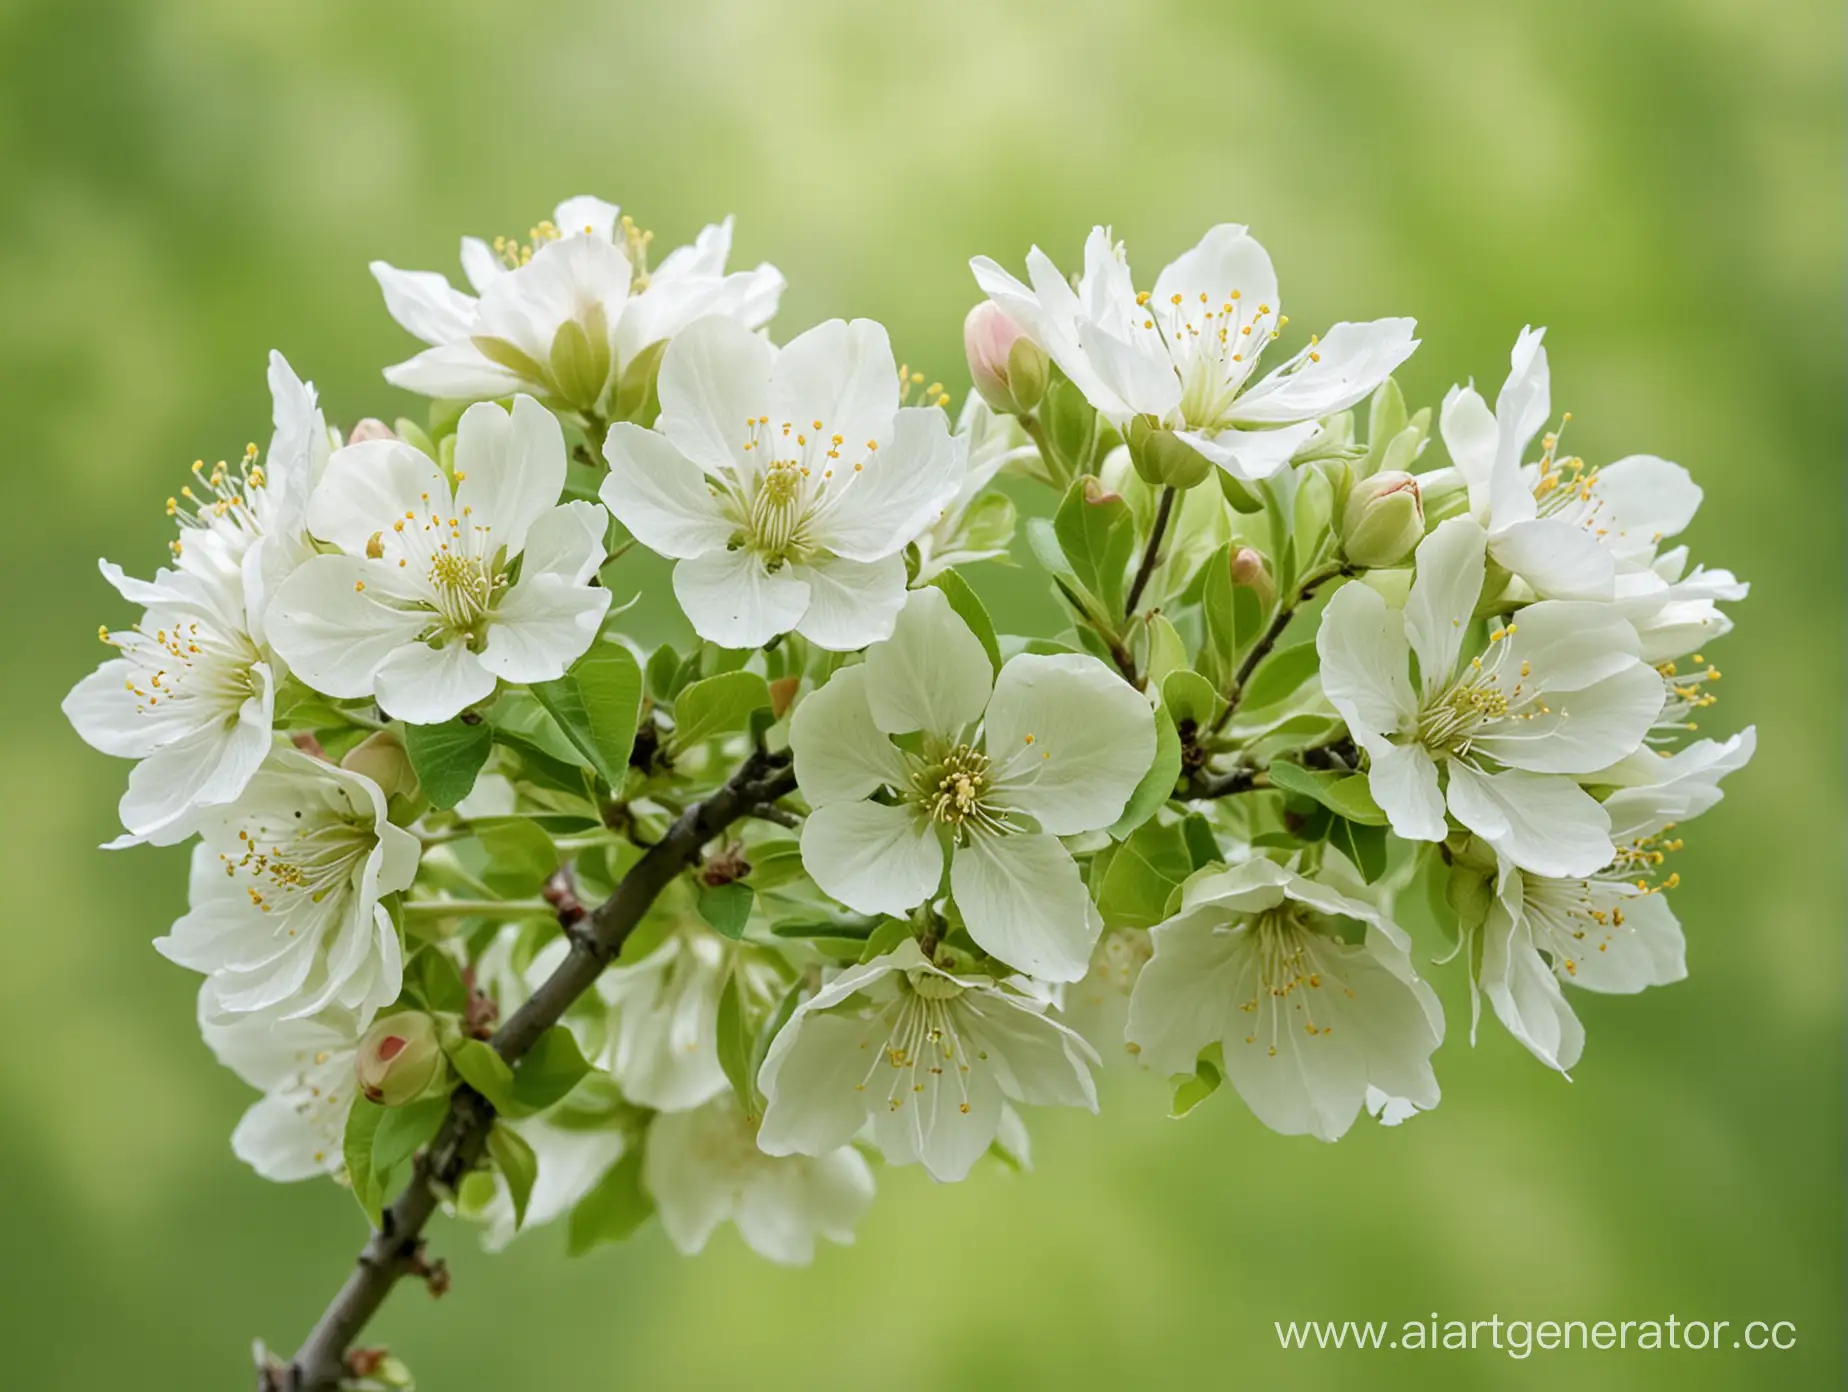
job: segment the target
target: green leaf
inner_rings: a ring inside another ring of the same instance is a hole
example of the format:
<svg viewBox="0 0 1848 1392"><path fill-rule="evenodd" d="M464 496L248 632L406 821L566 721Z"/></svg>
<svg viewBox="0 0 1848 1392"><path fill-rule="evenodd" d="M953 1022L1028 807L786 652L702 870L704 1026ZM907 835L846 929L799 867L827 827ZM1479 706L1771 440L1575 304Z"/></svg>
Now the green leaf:
<svg viewBox="0 0 1848 1392"><path fill-rule="evenodd" d="M492 731L492 739L495 744L512 751L518 756L518 766L512 775L517 779L534 783L580 798L588 797L590 776L588 771L565 761L525 734L496 725Z"/></svg>
<svg viewBox="0 0 1848 1392"><path fill-rule="evenodd" d="M1299 483L1294 501L1293 534L1296 555L1305 568L1313 564L1315 558L1323 554L1328 547L1333 509L1333 488L1325 474L1319 468L1305 467L1296 471Z"/></svg>
<svg viewBox="0 0 1848 1392"><path fill-rule="evenodd" d="M522 1108L535 1112L542 1112L562 1100L590 1070L590 1065L584 1058L572 1033L564 1025L555 1025L543 1033L513 1071L512 1094Z"/></svg>
<svg viewBox="0 0 1848 1392"><path fill-rule="evenodd" d="M1195 671L1182 669L1169 673L1161 682L1162 703L1177 727L1185 721L1192 721L1197 730L1207 729L1217 716L1222 701L1211 682Z"/></svg>
<svg viewBox="0 0 1848 1392"><path fill-rule="evenodd" d="M630 1237L654 1211L653 1201L641 1185L642 1149L638 1146L629 1150L571 1212L568 1223L568 1253L573 1256L581 1255L604 1243L618 1243Z"/></svg>
<svg viewBox="0 0 1848 1392"><path fill-rule="evenodd" d="M645 683L647 694L657 702L670 702L678 690L676 681L681 665L681 657L671 645L663 644L650 655L645 671Z"/></svg>
<svg viewBox="0 0 1848 1392"><path fill-rule="evenodd" d="M1242 713L1252 711L1280 702L1294 694L1318 670L1319 660L1316 646L1312 641L1273 651L1262 663L1245 689L1240 705Z"/></svg>
<svg viewBox="0 0 1848 1392"><path fill-rule="evenodd" d="M1202 1050L1197 1060L1195 1072L1191 1075L1181 1074L1174 1078L1175 1085L1169 1115L1177 1119L1188 1115L1192 1110L1218 1090L1224 1076L1223 1050L1220 1043L1216 1042Z"/></svg>
<svg viewBox="0 0 1848 1392"><path fill-rule="evenodd" d="M1367 775L1333 770L1309 770L1287 762L1277 761L1268 766L1267 774L1274 787L1310 798L1348 820L1370 826L1385 826L1389 820L1372 797Z"/></svg>
<svg viewBox="0 0 1848 1392"><path fill-rule="evenodd" d="M473 725L457 719L438 725L409 725L405 727L405 746L425 797L439 810L451 810L469 793L487 759L493 743L493 729L479 718Z"/></svg>
<svg viewBox="0 0 1848 1392"><path fill-rule="evenodd" d="M743 882L733 882L716 886L701 886L697 901L698 911L704 920L725 937L735 940L741 938L749 918L755 895L751 886Z"/></svg>
<svg viewBox="0 0 1848 1392"><path fill-rule="evenodd" d="M945 570L930 580L930 585L941 590L949 601L951 608L968 626L982 644L997 675L1002 663L1000 648L992 620L982 602L965 580L953 570Z"/></svg>
<svg viewBox="0 0 1848 1392"><path fill-rule="evenodd" d="M1117 822L1109 828L1110 835L1119 839L1126 837L1149 820L1173 795L1182 768L1182 745L1174 723L1166 709L1159 709L1154 713L1157 741L1154 759L1150 768L1136 787Z"/></svg>
<svg viewBox="0 0 1848 1392"><path fill-rule="evenodd" d="M1149 617L1146 623L1147 660L1145 665L1149 680L1159 686L1169 674L1188 668L1189 656L1185 642L1173 625L1165 616L1157 614Z"/></svg>
<svg viewBox="0 0 1848 1392"><path fill-rule="evenodd" d="M383 1196L381 1182L374 1172L372 1159L374 1135L388 1109L360 1097L354 1103L349 1114L343 1137L343 1155L353 1195L375 1229L381 1225Z"/></svg>
<svg viewBox="0 0 1848 1392"><path fill-rule="evenodd" d="M1217 690L1228 689L1236 672L1240 629L1232 570L1232 543L1219 549L1206 564L1201 592L1203 639L1199 660L1201 672Z"/></svg>
<svg viewBox="0 0 1848 1392"><path fill-rule="evenodd" d="M381 1176L387 1175L435 1137L449 1111L449 1096L445 1095L426 1098L407 1106L381 1109L384 1113L377 1123L372 1137L371 1156L373 1174Z"/></svg>
<svg viewBox="0 0 1848 1392"><path fill-rule="evenodd" d="M1073 482L1054 517L1053 528L1064 557L1083 586L1102 601L1111 619L1122 618L1128 577L1127 572L1136 547L1136 530L1130 505L1121 496L1103 491L1097 480L1086 476Z"/></svg>
<svg viewBox="0 0 1848 1392"><path fill-rule="evenodd" d="M427 946L413 953L407 964L404 979L405 988L426 1011L461 1013L467 1006L467 990L455 964L448 954L433 946Z"/></svg>
<svg viewBox="0 0 1848 1392"><path fill-rule="evenodd" d="M514 1071L489 1044L480 1040L468 1039L462 1041L451 1054L451 1061L462 1078L503 1114L518 1115L520 1108L513 1093Z"/></svg>
<svg viewBox="0 0 1848 1392"><path fill-rule="evenodd" d="M1098 909L1110 927L1151 927L1163 919L1170 896L1193 871L1193 862L1180 826L1147 822L1119 846L1104 875L1097 896Z"/></svg>
<svg viewBox="0 0 1848 1392"><path fill-rule="evenodd" d="M767 685L762 676L746 671L732 671L691 683L680 692L674 703L675 728L673 742L675 750L685 750L712 738L745 728L752 712L770 707L771 700Z"/></svg>
<svg viewBox="0 0 1848 1392"><path fill-rule="evenodd" d="M910 926L905 922L889 918L869 935L859 959L862 964L895 951L903 941L912 936Z"/></svg>
<svg viewBox="0 0 1848 1392"><path fill-rule="evenodd" d="M488 862L482 878L491 889L506 898L520 898L537 893L557 868L560 856L551 836L528 818L512 816L484 821L477 829L477 838L487 855Z"/></svg>
<svg viewBox="0 0 1848 1392"><path fill-rule="evenodd" d="M1368 883L1377 882L1386 871L1388 862L1386 833L1383 826L1360 824L1338 816L1330 820L1328 840L1354 864Z"/></svg>
<svg viewBox="0 0 1848 1392"><path fill-rule="evenodd" d="M1049 384L1039 410L1039 416L1058 465L1067 477L1086 472L1091 466L1097 434L1097 413L1077 386L1061 375L1055 375Z"/></svg>
<svg viewBox="0 0 1848 1392"><path fill-rule="evenodd" d="M1224 859L1224 853L1218 842L1209 820L1199 813L1191 813L1182 820L1183 836L1187 846L1193 869L1197 871L1214 862Z"/></svg>
<svg viewBox="0 0 1848 1392"><path fill-rule="evenodd" d="M621 789L635 737L643 688L643 674L633 654L620 643L597 643L560 680L532 684L531 691L610 788Z"/></svg>
<svg viewBox="0 0 1848 1392"><path fill-rule="evenodd" d="M764 841L750 848L748 854L751 868L748 877L749 884L758 891L772 890L799 879L804 874L798 842L792 839Z"/></svg>
<svg viewBox="0 0 1848 1392"><path fill-rule="evenodd" d="M538 1160L529 1142L497 1120L490 1131L487 1146L489 1156L506 1182L514 1211L516 1230L523 1225L529 1202L538 1174Z"/></svg>
<svg viewBox="0 0 1848 1392"><path fill-rule="evenodd" d="M728 979L719 1003L716 1023L718 1059L745 1115L754 1119L759 1113L751 1065L754 1039L743 1003L737 974L733 973Z"/></svg>

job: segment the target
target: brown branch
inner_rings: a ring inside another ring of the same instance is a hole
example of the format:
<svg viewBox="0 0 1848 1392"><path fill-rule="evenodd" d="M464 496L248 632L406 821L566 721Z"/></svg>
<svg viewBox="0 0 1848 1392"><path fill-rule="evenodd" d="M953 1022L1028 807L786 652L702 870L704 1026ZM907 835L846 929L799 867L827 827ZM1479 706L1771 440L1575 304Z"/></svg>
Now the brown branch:
<svg viewBox="0 0 1848 1392"><path fill-rule="evenodd" d="M765 812L795 787L787 756L758 753L716 792L687 808L664 835L624 877L608 900L566 931L572 946L565 960L493 1037L493 1048L514 1066L592 984L615 956L661 892L698 858L702 848L738 820ZM347 1352L400 1278L430 1269L422 1262L423 1230L439 1203L482 1158L495 1115L490 1102L464 1084L453 1093L449 1115L430 1146L416 1158L410 1183L384 1213L381 1225L361 1250L355 1268L287 1368L262 1370L258 1386L266 1392L334 1392L348 1373Z"/></svg>
<svg viewBox="0 0 1848 1392"><path fill-rule="evenodd" d="M1144 591L1160 558L1159 550L1169 524L1179 490L1171 485L1163 489L1148 542L1142 559L1127 596L1125 607L1125 615L1133 615Z"/></svg>
<svg viewBox="0 0 1848 1392"><path fill-rule="evenodd" d="M1241 663L1225 696L1226 705L1210 729L1211 734L1219 734L1230 721L1247 687L1259 666L1271 652L1302 604L1306 603L1324 583L1337 577L1356 574L1358 569L1350 565L1335 565L1307 576L1292 601L1279 606L1271 621Z"/></svg>
<svg viewBox="0 0 1848 1392"><path fill-rule="evenodd" d="M1219 774L1210 774L1202 770L1183 781L1175 795L1178 799L1188 801L1203 801L1255 791L1260 791L1270 786L1264 770L1244 765L1239 765Z"/></svg>

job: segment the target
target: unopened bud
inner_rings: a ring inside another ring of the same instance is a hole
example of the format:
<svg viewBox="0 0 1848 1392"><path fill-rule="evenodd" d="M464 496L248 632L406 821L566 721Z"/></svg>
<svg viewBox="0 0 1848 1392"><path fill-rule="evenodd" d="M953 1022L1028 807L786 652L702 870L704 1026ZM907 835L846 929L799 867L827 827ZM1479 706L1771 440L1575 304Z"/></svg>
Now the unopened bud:
<svg viewBox="0 0 1848 1392"><path fill-rule="evenodd" d="M1139 477L1152 486L1189 489L1204 481L1215 466L1210 461L1172 431L1162 427L1147 416L1137 416L1131 420L1125 439L1132 463Z"/></svg>
<svg viewBox="0 0 1848 1392"><path fill-rule="evenodd" d="M367 417L362 419L354 424L349 433L347 443L350 445L370 441L399 439L395 432L380 419Z"/></svg>
<svg viewBox="0 0 1848 1392"><path fill-rule="evenodd" d="M1100 479L1094 476L1087 476L1083 482L1083 497L1086 504L1096 506L1121 501L1121 495L1111 489Z"/></svg>
<svg viewBox="0 0 1848 1392"><path fill-rule="evenodd" d="M1349 562L1365 567L1393 566L1408 557L1424 535L1425 523L1422 496L1417 480L1411 474L1386 470L1354 484L1341 519L1342 544Z"/></svg>
<svg viewBox="0 0 1848 1392"><path fill-rule="evenodd" d="M1008 415L1027 415L1038 406L1046 391L1049 372L1047 354L994 301L983 301L972 308L964 322L965 353L976 391L993 410Z"/></svg>
<svg viewBox="0 0 1848 1392"><path fill-rule="evenodd" d="M1240 547L1231 554L1231 571L1234 584L1253 590L1262 605L1267 608L1276 598L1276 586L1267 558L1259 551L1250 547Z"/></svg>
<svg viewBox="0 0 1848 1392"><path fill-rule="evenodd" d="M448 1066L438 1036L437 1022L431 1015L416 1011L405 1011L377 1020L360 1041L356 1062L356 1075L362 1093L370 1100L383 1106L402 1106L424 1097L445 1080Z"/></svg>
<svg viewBox="0 0 1848 1392"><path fill-rule="evenodd" d="M419 790L419 783L412 763L399 737L390 731L377 731L348 752L340 765L349 772L358 773L374 782L388 800L394 797L415 797Z"/></svg>

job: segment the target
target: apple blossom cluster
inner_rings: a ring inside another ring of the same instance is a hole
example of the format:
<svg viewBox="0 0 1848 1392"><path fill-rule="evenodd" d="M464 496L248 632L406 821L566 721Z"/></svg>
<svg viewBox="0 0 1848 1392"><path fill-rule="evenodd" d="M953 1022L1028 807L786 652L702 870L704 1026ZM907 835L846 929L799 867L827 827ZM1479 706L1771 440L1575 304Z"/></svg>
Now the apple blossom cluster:
<svg viewBox="0 0 1848 1392"><path fill-rule="evenodd" d="M173 500L171 556L147 581L101 566L132 614L102 629L109 656L63 706L93 747L131 762L115 846L191 843L190 905L154 947L199 976L198 1025L215 1056L261 1094L231 1135L235 1153L268 1179L336 1178L376 1222L467 1095L493 1122L480 1159L442 1199L495 1245L556 1219L574 1252L626 1237L651 1217L689 1254L725 1223L773 1262L808 1262L819 1239L850 1242L883 1161L956 1182L984 1163L1026 1167L1031 1108L1097 1108L1101 1067L1151 1072L1180 1116L1227 1084L1265 1127L1334 1142L1364 1113L1390 1125L1436 1106L1445 1014L1427 976L1448 967L1531 1054L1562 1074L1581 1058L1580 993L1631 994L1686 974L1674 900L1682 832L1753 753L1753 733L1697 735L1720 674L1706 657L1747 586L1678 545L1702 498L1685 469L1649 454L1596 463L1566 452L1540 330L1522 330L1493 405L1471 384L1412 414L1392 375L1420 346L1409 317L1292 330L1267 251L1240 226L1219 225L1141 288L1123 246L1096 228L1074 278L1034 248L1021 278L984 256L963 338L974 391L958 413L868 319L772 328L784 282L772 266L731 272L729 219L651 266L651 238L609 203L574 197L522 237L462 240L466 292L438 273L372 265L390 314L426 347L384 376L431 401L423 418L330 427L312 388L272 354L273 435L233 463L198 464ZM746 765L784 778L662 876L660 846ZM999 633L979 592L999 593L1011 560L1036 567L1060 618L1034 634ZM551 991L612 904L632 915L592 985L561 1003ZM536 1039L497 1049L499 1027L527 1007L557 1012Z"/></svg>

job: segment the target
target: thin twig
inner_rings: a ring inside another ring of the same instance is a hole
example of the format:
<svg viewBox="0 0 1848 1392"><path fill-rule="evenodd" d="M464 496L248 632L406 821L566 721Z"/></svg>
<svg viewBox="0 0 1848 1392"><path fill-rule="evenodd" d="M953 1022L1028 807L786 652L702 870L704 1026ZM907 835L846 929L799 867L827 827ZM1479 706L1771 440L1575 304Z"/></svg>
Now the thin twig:
<svg viewBox="0 0 1848 1392"><path fill-rule="evenodd" d="M771 806L795 787L787 756L758 753L716 792L687 808L574 934L565 960L493 1037L492 1045L505 1061L514 1066L596 980L663 890L698 857L703 847L735 822ZM399 1279L422 1268L423 1229L440 1202L482 1158L495 1115L489 1101L464 1084L452 1094L449 1114L433 1142L415 1161L412 1177L361 1251L355 1267L283 1374L260 1373L265 1392L334 1392L347 1374L347 1352Z"/></svg>
<svg viewBox="0 0 1848 1392"><path fill-rule="evenodd" d="M1240 664L1225 697L1226 705L1209 729L1209 734L1218 735L1229 723L1256 670L1273 649L1302 604L1306 603L1324 583L1337 577L1356 574L1356 568L1346 564L1332 566L1306 577L1293 600L1287 604L1280 604L1271 621Z"/></svg>
<svg viewBox="0 0 1848 1392"><path fill-rule="evenodd" d="M1169 524L1179 490L1173 486L1166 486L1162 493L1146 548L1126 599L1125 614L1132 616L1159 560L1159 550Z"/></svg>

